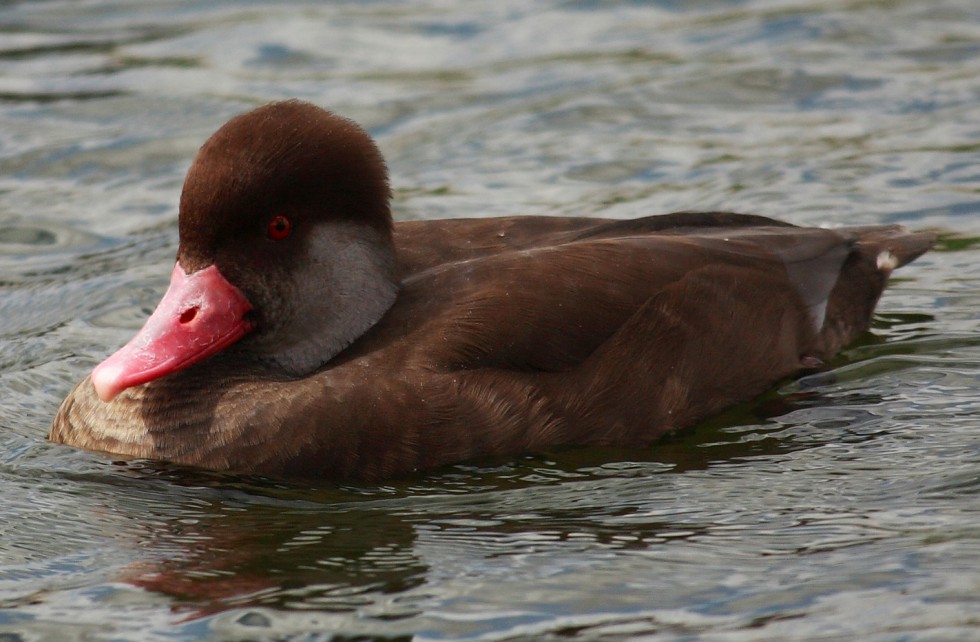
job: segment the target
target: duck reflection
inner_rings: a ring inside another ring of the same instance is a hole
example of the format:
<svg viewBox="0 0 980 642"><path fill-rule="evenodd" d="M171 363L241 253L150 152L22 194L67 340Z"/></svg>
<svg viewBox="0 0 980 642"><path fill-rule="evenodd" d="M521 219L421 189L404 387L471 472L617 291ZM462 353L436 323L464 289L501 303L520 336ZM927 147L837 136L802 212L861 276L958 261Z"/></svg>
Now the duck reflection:
<svg viewBox="0 0 980 642"><path fill-rule="evenodd" d="M262 606L278 609L316 609L328 611L351 611L372 603L372 595L402 592L423 583L427 567L413 553L413 525L391 512L346 506L320 505L300 499L278 499L261 493L291 494L289 490L262 482L253 486L231 482L257 495L248 496L211 478L207 481L218 486L207 489L208 501L197 498L203 487L190 485L191 497L181 503L181 510L147 524L146 539L140 544L150 551L146 561L129 569L123 581L171 597L173 610L190 620L234 608ZM195 475L175 480L173 470L165 473L179 484L194 484ZM143 466L139 474L148 474Z"/></svg>

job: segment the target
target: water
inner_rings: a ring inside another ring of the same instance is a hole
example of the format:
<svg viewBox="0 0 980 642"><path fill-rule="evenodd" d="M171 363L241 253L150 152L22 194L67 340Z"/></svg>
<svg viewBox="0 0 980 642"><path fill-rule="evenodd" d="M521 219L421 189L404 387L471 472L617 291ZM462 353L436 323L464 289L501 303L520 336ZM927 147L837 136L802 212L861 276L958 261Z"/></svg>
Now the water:
<svg viewBox="0 0 980 642"><path fill-rule="evenodd" d="M385 2L293 3L118 0L114 2L7 2L0 5L0 408L0 640L381 640L980 639L980 64L980 14L973 0L616 2ZM623 217L682 209L728 208L777 216L801 224L897 222L941 232L938 249L901 272L882 301L872 332L821 373L793 383L645 451L578 450L464 465L380 486L310 487L119 461L46 443L48 422L71 385L130 336L163 292L176 246L175 209L184 173L197 146L228 117L264 102L295 95L353 117L370 128L390 162L398 218L544 213Z"/></svg>

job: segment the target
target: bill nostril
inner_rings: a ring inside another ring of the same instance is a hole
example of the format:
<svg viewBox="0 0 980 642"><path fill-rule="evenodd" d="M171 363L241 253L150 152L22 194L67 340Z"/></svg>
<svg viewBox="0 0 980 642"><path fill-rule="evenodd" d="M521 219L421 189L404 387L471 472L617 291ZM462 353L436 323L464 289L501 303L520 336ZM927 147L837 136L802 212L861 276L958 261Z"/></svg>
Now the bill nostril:
<svg viewBox="0 0 980 642"><path fill-rule="evenodd" d="M179 322L182 324L186 324L192 322L197 315L199 308L198 306L194 306L182 312L179 318Z"/></svg>

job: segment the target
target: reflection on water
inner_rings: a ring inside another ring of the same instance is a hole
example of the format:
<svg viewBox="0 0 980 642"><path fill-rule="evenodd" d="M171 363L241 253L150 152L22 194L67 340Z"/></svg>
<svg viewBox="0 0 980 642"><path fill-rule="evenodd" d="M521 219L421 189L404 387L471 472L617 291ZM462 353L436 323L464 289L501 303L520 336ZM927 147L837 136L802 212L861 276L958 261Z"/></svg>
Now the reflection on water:
<svg viewBox="0 0 980 642"><path fill-rule="evenodd" d="M652 639L970 638L975 635L977 538L980 263L980 182L978 30L972 2L692 2L404 3L128 2L111 3L12 2L0 6L0 542L0 639L188 639ZM573 450L473 463L376 486L310 485L205 473L145 462L123 462L46 443L46 427L69 387L140 325L165 288L176 247L175 210L183 175L197 147L223 120L263 102L289 96L312 100L359 120L376 136L391 168L399 219L530 213L623 217L682 209L734 209L778 216L799 224L898 223L940 231L937 249L896 276L870 332L829 365L647 450Z"/></svg>

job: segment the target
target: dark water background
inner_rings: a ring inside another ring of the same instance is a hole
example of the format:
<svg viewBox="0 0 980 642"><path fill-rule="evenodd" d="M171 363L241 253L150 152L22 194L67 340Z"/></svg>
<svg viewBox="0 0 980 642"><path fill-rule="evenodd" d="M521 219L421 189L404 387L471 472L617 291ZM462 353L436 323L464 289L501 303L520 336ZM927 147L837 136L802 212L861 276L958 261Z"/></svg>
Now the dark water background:
<svg viewBox="0 0 980 642"><path fill-rule="evenodd" d="M243 640L263 639L576 640L980 640L980 6L974 0L614 2L471 1L290 3L117 0L0 2L0 640ZM460 466L383 486L305 487L112 461L45 442L49 421L69 387L137 329L164 289L176 246L175 210L183 175L197 146L228 117L267 101L296 95L365 123L389 158L399 219L527 213L624 217L683 209L721 208L762 213L805 225L894 222L941 232L938 249L900 273L882 301L873 331L822 374L786 384L762 398L644 452L576 451Z"/></svg>

